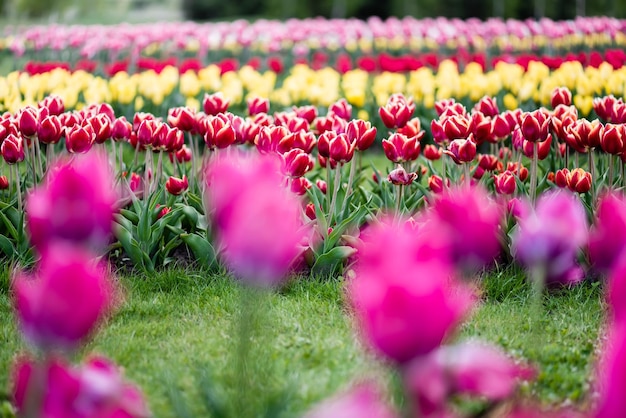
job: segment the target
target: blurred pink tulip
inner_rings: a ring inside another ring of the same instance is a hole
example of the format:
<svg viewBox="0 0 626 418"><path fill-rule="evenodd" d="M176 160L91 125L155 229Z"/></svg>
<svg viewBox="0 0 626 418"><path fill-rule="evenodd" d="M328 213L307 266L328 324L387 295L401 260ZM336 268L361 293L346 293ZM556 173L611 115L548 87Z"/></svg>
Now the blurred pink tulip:
<svg viewBox="0 0 626 418"><path fill-rule="evenodd" d="M602 271L607 271L610 269L626 256L626 199L620 194L614 192L605 195L600 199L596 213L596 219L595 224L590 233L589 242L589 256L594 267Z"/></svg>
<svg viewBox="0 0 626 418"><path fill-rule="evenodd" d="M207 207L211 212L218 242L223 248L223 259L237 277L248 285L265 287L278 285L284 280L292 262L300 252L299 245L307 233L302 223L300 202L284 188L279 161L271 156L262 157L224 157L208 168L206 175L207 183Z"/></svg>
<svg viewBox="0 0 626 418"><path fill-rule="evenodd" d="M18 273L14 279L15 301L15 308L21 330L26 340L42 350L60 349L69 350L77 349L84 340L88 337L112 305L113 289L108 276L103 267L94 260L94 255L75 246L57 242L51 245L44 251L38 268L34 274Z"/></svg>
<svg viewBox="0 0 626 418"><path fill-rule="evenodd" d="M399 416L384 403L383 398L379 392L372 383L363 383L345 393L330 399L324 401L305 414L303 418L361 418L365 417L374 418L393 418Z"/></svg>
<svg viewBox="0 0 626 418"><path fill-rule="evenodd" d="M113 218L118 197L113 182L113 176L105 156L95 152L84 155L77 156L70 160L63 160L51 167L41 185L37 187L26 197L26 223L32 245L40 252L50 243L56 240L65 240L81 245L88 245L98 249L107 245L112 230Z"/></svg>
<svg viewBox="0 0 626 418"><path fill-rule="evenodd" d="M392 220L385 220L378 224L370 226L361 237L363 241L355 268L356 276L348 283L348 293L363 337L376 352L397 363L404 364L437 348L445 338L466 315L473 302L472 293L462 285L455 281L445 242L439 239L438 231L426 225L419 228L417 232L407 223L400 224Z"/></svg>

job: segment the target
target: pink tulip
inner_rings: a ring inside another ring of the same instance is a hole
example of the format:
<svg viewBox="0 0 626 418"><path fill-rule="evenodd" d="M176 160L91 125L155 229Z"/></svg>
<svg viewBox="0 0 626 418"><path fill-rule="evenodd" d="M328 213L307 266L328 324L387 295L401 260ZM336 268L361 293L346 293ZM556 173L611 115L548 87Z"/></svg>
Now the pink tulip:
<svg viewBox="0 0 626 418"><path fill-rule="evenodd" d="M75 125L70 128L66 128L66 150L71 153L83 154L88 152L92 147L96 139L96 135L91 125L87 123L85 126Z"/></svg>
<svg viewBox="0 0 626 418"><path fill-rule="evenodd" d="M178 107L169 109L167 118L167 122L173 127L175 127L185 132L191 132L195 127L195 112L187 107Z"/></svg>
<svg viewBox="0 0 626 418"><path fill-rule="evenodd" d="M270 103L268 99L256 97L252 98L247 100L248 115L253 116L262 113L267 113L270 107Z"/></svg>
<svg viewBox="0 0 626 418"><path fill-rule="evenodd" d="M539 268L545 273L547 284L570 284L577 279L581 278L577 271L575 262L576 254L587 241L587 224L585 212L580 201L567 191L560 190L552 193L543 194L538 200L535 210L528 210L518 221L519 229L512 238L511 253L522 265L532 269Z"/></svg>
<svg viewBox="0 0 626 418"><path fill-rule="evenodd" d="M441 234L445 235L451 244L451 256L456 265L463 269L472 269L479 268L493 260L501 250L499 235L503 211L488 195L482 187L457 187L450 189L444 189L444 193L435 200L432 207L433 214L432 218Z"/></svg>
<svg viewBox="0 0 626 418"><path fill-rule="evenodd" d="M282 186L283 177L280 173L280 164L275 158L268 156L263 157L233 157L220 159L207 170L207 207L212 209L212 219L219 244L224 247L223 258L225 262L241 280L250 285L264 287L277 285L283 281L292 262L299 253L299 244L306 235L306 231L302 225L300 202Z"/></svg>
<svg viewBox="0 0 626 418"><path fill-rule="evenodd" d="M107 244L112 230L113 219L117 198L112 175L106 157L94 152L81 156L77 156L68 161L61 161L51 167L44 181L27 196L26 205L26 223L32 245L40 252L51 242L59 239L100 248Z"/></svg>
<svg viewBox="0 0 626 418"><path fill-rule="evenodd" d="M171 176L169 178L166 182L166 188L169 193L176 196L181 194L188 189L188 180L186 175L183 175L182 178Z"/></svg>
<svg viewBox="0 0 626 418"><path fill-rule="evenodd" d="M421 416L428 417L439 417L446 410L448 402L454 395L467 395L480 397L492 401L498 401L508 398L513 395L520 379L528 379L532 377L533 373L531 369L517 364L497 347L475 342L470 342L452 346L443 346L427 356L417 359L409 365L405 375L405 383L408 392L412 397Z"/></svg>
<svg viewBox="0 0 626 418"><path fill-rule="evenodd" d="M23 138L21 134L17 133L16 135L10 134L5 138L0 147L0 151L4 160L8 164L14 164L23 161L25 157L24 142Z"/></svg>
<svg viewBox="0 0 626 418"><path fill-rule="evenodd" d="M596 214L596 221L589 238L589 255L594 267L605 272L610 269L626 256L626 200L621 194L611 193L602 197L599 202Z"/></svg>
<svg viewBox="0 0 626 418"><path fill-rule="evenodd" d="M214 116L227 111L230 101L223 97L222 93L216 93L211 95L205 94L203 101L203 108L204 112L208 115Z"/></svg>
<svg viewBox="0 0 626 418"><path fill-rule="evenodd" d="M435 229L424 226L416 232L409 224L385 220L379 224L371 226L364 235L355 269L356 275L348 285L348 292L363 337L376 352L397 363L404 364L437 348L467 313L472 303L471 292L455 281L446 246Z"/></svg>
<svg viewBox="0 0 626 418"><path fill-rule="evenodd" d="M25 273L18 273L14 280L15 300L15 308L21 330L26 340L44 351L57 348L68 350L76 349L92 332L98 323L110 308L112 300L112 287L104 268L94 261L94 255L73 246L58 242L51 245L44 251L38 268L32 277Z"/></svg>
<svg viewBox="0 0 626 418"><path fill-rule="evenodd" d="M346 393L325 401L320 404L304 415L304 418L361 418L365 417L376 418L393 418L398 416L384 403L383 398L373 384L369 383L364 383L352 389Z"/></svg>

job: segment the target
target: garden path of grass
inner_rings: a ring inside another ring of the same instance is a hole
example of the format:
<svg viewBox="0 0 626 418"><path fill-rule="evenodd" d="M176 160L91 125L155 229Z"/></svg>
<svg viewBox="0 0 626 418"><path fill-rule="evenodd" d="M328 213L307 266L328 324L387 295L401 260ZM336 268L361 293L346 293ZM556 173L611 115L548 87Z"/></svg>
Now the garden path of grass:
<svg viewBox="0 0 626 418"><path fill-rule="evenodd" d="M233 399L237 395L234 389L236 376L231 363L236 348L233 324L240 306L237 288L225 275L179 270L169 270L149 277L125 276L122 280L125 290L125 302L87 348L110 357L123 367L128 378L139 384L147 395L151 409L156 417L183 416L182 404L188 405L192 416L207 416L198 387L208 387L205 378L209 373ZM389 375L364 352L355 338L342 296L341 279L302 279L257 303L265 307L263 317L257 321L251 351L256 361L249 366L256 377L249 384L249 395L262 392L289 404L287 416L298 416L316 402L355 381L370 376L389 382ZM548 404L584 403L589 389L589 379L598 333L603 317L600 286L588 283L577 288L552 294L545 299L545 313L540 325L532 319L532 297L521 273L512 269L493 273L486 276L483 300L471 319L461 329L460 338L475 336L499 344L512 354L538 364L541 371L536 384L523 388L522 392L538 394ZM3 321L0 336L0 393L9 387L8 376L14 354L23 349L12 318L7 277L5 272L0 280L0 317ZM533 337L533 329L541 329L540 340Z"/></svg>

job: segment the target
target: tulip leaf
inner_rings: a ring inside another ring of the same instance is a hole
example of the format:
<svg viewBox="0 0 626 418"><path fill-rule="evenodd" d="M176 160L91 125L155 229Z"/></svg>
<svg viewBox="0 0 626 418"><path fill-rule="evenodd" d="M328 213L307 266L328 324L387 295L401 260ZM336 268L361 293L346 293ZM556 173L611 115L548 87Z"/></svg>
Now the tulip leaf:
<svg viewBox="0 0 626 418"><path fill-rule="evenodd" d="M359 224L367 213L363 206L359 206L357 210L353 211L351 215L335 227L324 242L324 252L326 253L335 246L340 238L344 233L347 228L353 224Z"/></svg>
<svg viewBox="0 0 626 418"><path fill-rule="evenodd" d="M348 246L338 246L323 254L317 258L312 268L312 272L316 274L327 274L335 272L343 263L347 258L355 254L357 250Z"/></svg>
<svg viewBox="0 0 626 418"><path fill-rule="evenodd" d="M139 218L138 214L130 210L124 209L120 209L120 213L123 217L131 222L136 225L138 223L139 219Z"/></svg>
<svg viewBox="0 0 626 418"><path fill-rule="evenodd" d="M19 241L20 235L17 230L13 223L9 220L3 211L0 211L0 219L2 222L6 227L10 235L17 241Z"/></svg>
<svg viewBox="0 0 626 418"><path fill-rule="evenodd" d="M194 208L201 214L205 214L205 210L204 205L202 198L197 195L193 193L187 193L187 198L190 205Z"/></svg>
<svg viewBox="0 0 626 418"><path fill-rule="evenodd" d="M181 234L181 238L192 251L195 257L200 264L209 268L212 267L216 260L216 253L212 244L206 239L197 234Z"/></svg>
<svg viewBox="0 0 626 418"><path fill-rule="evenodd" d="M6 236L2 235L0 235L0 250L5 253L6 257L12 257L16 254L16 250L13 244Z"/></svg>

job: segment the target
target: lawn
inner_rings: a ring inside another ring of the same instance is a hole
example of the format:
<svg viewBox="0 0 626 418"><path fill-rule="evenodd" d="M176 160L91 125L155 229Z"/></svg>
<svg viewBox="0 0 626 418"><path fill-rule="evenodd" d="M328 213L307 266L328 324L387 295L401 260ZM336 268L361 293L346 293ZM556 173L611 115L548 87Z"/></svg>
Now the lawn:
<svg viewBox="0 0 626 418"><path fill-rule="evenodd" d="M343 297L341 278L304 278L294 281L280 292L254 299L252 305L256 320L250 322L252 334L250 369L254 377L241 389L234 366L240 305L239 288L224 274L172 269L151 276L125 275L120 279L124 290L124 303L85 350L109 356L125 369L126 376L143 388L156 417L208 416L205 399L227 399L226 404L236 408L241 390L260 402L244 407L268 410L268 415L276 415L274 408L287 407L282 416L299 416L313 404L358 380L371 377L388 386L393 379L382 364L376 363L357 341ZM524 394L537 394L544 403L552 405L567 403L584 405L589 396L589 383L603 311L600 286L596 283L586 283L576 288L553 292L545 298L542 318L533 319L532 293L521 272L513 268L485 274L481 301L472 318L464 325L458 338L476 337L499 344L513 355L537 365L540 371L537 382L522 388ZM9 388L8 374L14 354L23 349L12 319L6 271L0 282L0 316L4 318L0 341L0 389Z"/></svg>

